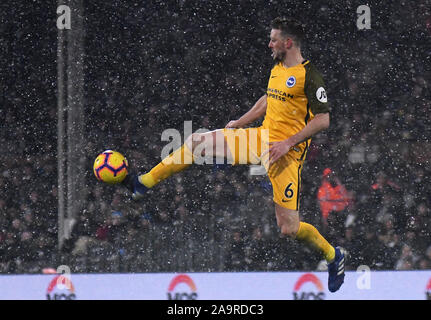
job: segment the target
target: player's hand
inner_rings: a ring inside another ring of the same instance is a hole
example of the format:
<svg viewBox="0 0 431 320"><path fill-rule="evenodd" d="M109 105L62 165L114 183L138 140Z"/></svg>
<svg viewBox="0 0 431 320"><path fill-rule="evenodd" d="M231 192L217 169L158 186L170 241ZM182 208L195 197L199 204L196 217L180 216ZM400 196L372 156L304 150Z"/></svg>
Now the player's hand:
<svg viewBox="0 0 431 320"><path fill-rule="evenodd" d="M239 128L242 127L238 125L238 120L232 120L224 127L227 128Z"/></svg>
<svg viewBox="0 0 431 320"><path fill-rule="evenodd" d="M268 153L269 155L267 162L268 160L269 162L269 168L273 164L283 156L289 152L289 150L294 146L289 142L289 138L285 140L274 142L269 142L269 148L262 154L262 158L264 158Z"/></svg>

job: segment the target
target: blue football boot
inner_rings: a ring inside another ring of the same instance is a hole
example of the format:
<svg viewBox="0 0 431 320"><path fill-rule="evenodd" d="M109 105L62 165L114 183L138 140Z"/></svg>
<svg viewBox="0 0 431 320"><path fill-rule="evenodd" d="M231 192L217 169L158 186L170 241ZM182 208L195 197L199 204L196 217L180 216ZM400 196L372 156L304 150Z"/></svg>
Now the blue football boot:
<svg viewBox="0 0 431 320"><path fill-rule="evenodd" d="M335 260L328 264L328 270L329 274L328 281L328 288L330 292L336 292L340 288L344 281L345 273L345 257L346 253L344 249L340 247L335 247Z"/></svg>
<svg viewBox="0 0 431 320"><path fill-rule="evenodd" d="M138 175L130 173L129 173L123 181L122 184L126 186L128 190L132 193L132 199L135 200L139 200L143 198L145 193L148 191L148 188L141 183L139 182Z"/></svg>

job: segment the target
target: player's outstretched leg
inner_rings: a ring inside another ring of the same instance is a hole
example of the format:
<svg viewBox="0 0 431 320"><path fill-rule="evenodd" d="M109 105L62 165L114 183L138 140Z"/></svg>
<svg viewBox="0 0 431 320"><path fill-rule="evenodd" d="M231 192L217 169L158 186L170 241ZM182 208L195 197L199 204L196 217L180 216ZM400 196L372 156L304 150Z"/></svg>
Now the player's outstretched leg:
<svg viewBox="0 0 431 320"><path fill-rule="evenodd" d="M165 158L148 172L144 174L137 175L130 173L123 184L127 187L132 194L133 200L140 200L148 190L174 174L184 170L194 163L197 157L205 156L210 154L215 157L226 157L225 139L222 130L214 130L214 131L203 133L195 133L188 137L183 145ZM218 145L216 141L222 141Z"/></svg>
<svg viewBox="0 0 431 320"><path fill-rule="evenodd" d="M183 146L172 153L147 173L143 174L138 174L130 173L123 182L123 183L132 194L132 198L135 200L139 200L143 198L145 193L151 188L168 177L189 167L192 163L192 154L188 146L185 143Z"/></svg>
<svg viewBox="0 0 431 320"><path fill-rule="evenodd" d="M346 254L344 249L340 247L335 247L335 257L332 262L328 264L328 271L329 275L328 280L328 288L330 292L336 292L340 288L344 281L345 273L345 258Z"/></svg>

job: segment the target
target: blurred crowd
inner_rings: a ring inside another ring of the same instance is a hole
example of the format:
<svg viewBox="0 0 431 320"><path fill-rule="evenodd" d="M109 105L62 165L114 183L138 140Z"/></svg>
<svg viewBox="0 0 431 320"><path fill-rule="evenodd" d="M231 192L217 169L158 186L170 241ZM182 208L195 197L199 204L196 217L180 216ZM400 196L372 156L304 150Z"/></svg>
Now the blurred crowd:
<svg viewBox="0 0 431 320"><path fill-rule="evenodd" d="M292 5L274 1L235 2L201 1L146 1L139 5L117 0L109 3L85 3L85 129L86 179L84 209L75 219L70 237L59 249L58 237L56 45L55 9L38 4L5 4L0 25L1 83L0 110L2 118L0 141L4 151L0 155L0 273L39 273L45 268L68 264L73 272L167 272L324 270L323 259L310 249L281 236L276 224L269 181L265 176L250 174L249 166L196 165L162 183L149 192L144 202L133 202L122 188L98 183L92 173L92 164L98 153L106 149L114 149L125 154L135 170L147 170L159 162L161 151L165 144L160 138L165 129L174 128L183 133L184 121L192 121L194 130L220 128L245 113L265 91L272 63L268 47L269 21L279 15L292 15L305 22L307 33L303 55L313 62L324 76L331 108L331 127L313 139L303 172L300 214L302 219L315 225L331 243L345 247L348 252L347 268L351 271L364 264L375 270L431 269L431 182L430 63L431 12L426 0L411 2L392 1L384 7L371 3L371 30L356 30L356 2L315 1ZM331 205L327 197L333 197L337 205Z"/></svg>

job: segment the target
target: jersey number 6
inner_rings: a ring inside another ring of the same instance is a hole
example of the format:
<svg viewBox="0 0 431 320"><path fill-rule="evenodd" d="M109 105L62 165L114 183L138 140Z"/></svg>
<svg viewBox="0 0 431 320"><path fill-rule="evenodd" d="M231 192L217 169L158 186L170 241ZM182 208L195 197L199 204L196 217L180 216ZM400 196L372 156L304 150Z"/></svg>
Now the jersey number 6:
<svg viewBox="0 0 431 320"><path fill-rule="evenodd" d="M289 183L286 188L284 192L284 194L287 199L291 199L294 195L294 190L290 188L292 187L293 183Z"/></svg>

